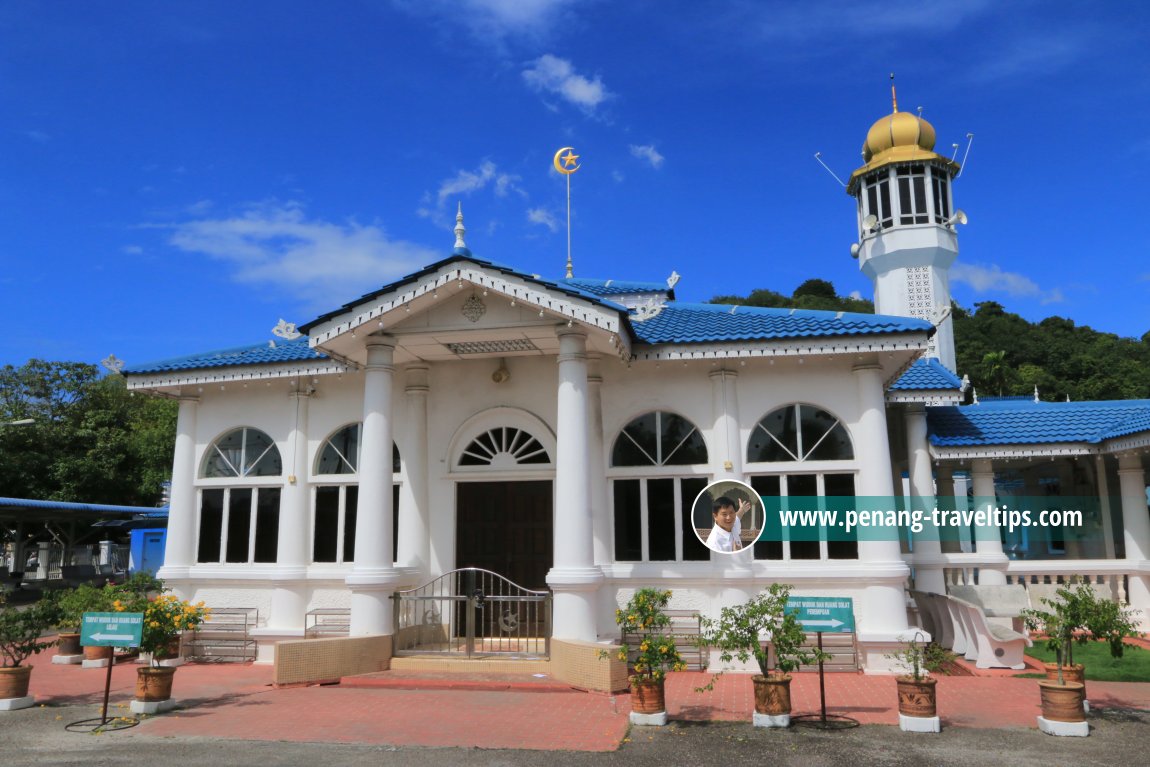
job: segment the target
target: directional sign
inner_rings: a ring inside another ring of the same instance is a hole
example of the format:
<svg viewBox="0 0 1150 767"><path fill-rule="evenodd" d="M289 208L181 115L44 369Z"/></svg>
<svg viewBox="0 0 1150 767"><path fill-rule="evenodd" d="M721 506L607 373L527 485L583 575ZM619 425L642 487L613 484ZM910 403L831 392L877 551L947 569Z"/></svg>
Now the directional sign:
<svg viewBox="0 0 1150 767"><path fill-rule="evenodd" d="M84 613L81 626L81 646L103 646L138 647L141 642L143 623L143 613Z"/></svg>
<svg viewBox="0 0 1150 767"><path fill-rule="evenodd" d="M797 613L797 618L807 632L842 633L854 633L853 599L848 597L799 596L791 595L788 600L787 611Z"/></svg>

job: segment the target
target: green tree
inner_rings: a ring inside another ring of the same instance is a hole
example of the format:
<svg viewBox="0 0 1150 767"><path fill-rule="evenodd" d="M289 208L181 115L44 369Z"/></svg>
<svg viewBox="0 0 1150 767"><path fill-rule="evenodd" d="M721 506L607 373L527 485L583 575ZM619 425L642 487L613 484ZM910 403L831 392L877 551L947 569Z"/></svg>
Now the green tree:
<svg viewBox="0 0 1150 767"><path fill-rule="evenodd" d="M0 427L0 496L53 500L151 506L161 498L163 481L169 476L174 443L176 403L144 396L132 396L120 375L101 376L96 366L80 363L33 360L18 368L10 365L0 368L0 421L32 419L32 425Z"/></svg>

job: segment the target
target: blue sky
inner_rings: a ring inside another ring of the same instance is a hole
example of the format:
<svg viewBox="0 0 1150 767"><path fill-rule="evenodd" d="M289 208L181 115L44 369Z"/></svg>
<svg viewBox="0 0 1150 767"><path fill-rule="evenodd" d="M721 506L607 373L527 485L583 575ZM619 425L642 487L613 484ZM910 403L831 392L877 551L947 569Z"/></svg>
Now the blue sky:
<svg viewBox="0 0 1150 767"><path fill-rule="evenodd" d="M1150 10L1131 2L643 2L592 0L417 0L113 2L14 2L0 4L0 302L3 308L0 364L19 364L32 357L97 362L111 353L131 364L267 340L279 317L299 324L451 252L454 206L462 201L470 246L477 256L554 278L562 276L566 253L564 180L550 168L553 152L570 144L583 164L572 179L574 272L580 277L657 280L679 271L678 297L692 301L764 287L787 293L810 276L831 280L842 294L871 291L848 252L856 235L853 202L812 157L816 151L844 179L860 162L859 149L871 122L890 111L888 74L895 71L902 110L921 108L938 132L940 154L975 136L954 200L969 216L951 283L961 305L992 299L1033 320L1057 314L1108 332L1137 337L1150 330L1146 179L1150 163Z"/></svg>

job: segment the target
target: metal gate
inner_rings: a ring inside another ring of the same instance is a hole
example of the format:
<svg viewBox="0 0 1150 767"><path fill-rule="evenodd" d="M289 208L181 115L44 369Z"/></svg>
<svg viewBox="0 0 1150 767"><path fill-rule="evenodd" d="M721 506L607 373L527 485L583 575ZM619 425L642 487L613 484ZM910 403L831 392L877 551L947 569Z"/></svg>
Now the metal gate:
<svg viewBox="0 0 1150 767"><path fill-rule="evenodd" d="M500 656L537 659L549 657L549 644L552 620L552 598L550 592L525 589L497 573L478 568L465 568L449 572L420 587L395 593L395 655L443 654L469 657Z"/></svg>

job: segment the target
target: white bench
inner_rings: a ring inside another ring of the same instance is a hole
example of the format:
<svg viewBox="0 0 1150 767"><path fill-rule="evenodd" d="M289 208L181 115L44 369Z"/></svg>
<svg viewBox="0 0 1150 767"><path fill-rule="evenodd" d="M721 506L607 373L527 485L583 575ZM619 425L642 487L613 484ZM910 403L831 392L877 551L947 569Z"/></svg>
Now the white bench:
<svg viewBox="0 0 1150 767"><path fill-rule="evenodd" d="M931 634L934 641L941 646L947 649L952 649L955 642L955 634L952 621L945 597L929 592L913 592L920 614L929 615L933 627Z"/></svg>
<svg viewBox="0 0 1150 767"><path fill-rule="evenodd" d="M1025 588L1020 584L1013 585L956 585L949 588L949 594L981 608L989 623L1006 627L1018 632L1023 632L1022 611L1029 607L1029 598Z"/></svg>
<svg viewBox="0 0 1150 767"><path fill-rule="evenodd" d="M965 638L967 643L964 656L968 660L974 660L977 668L1000 668L1025 669L1024 650L1033 644L1028 637L1010 628L989 622L983 610L978 606L953 596L947 598L952 608L952 613L957 613L967 634Z"/></svg>

